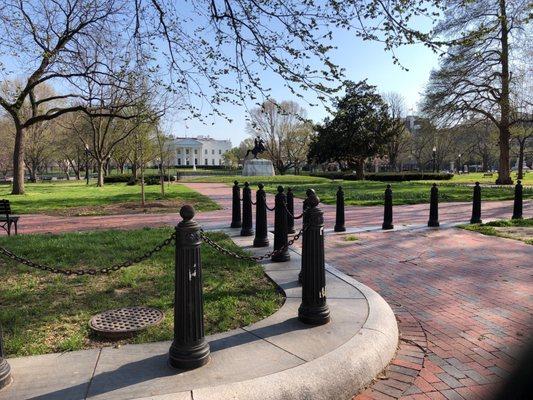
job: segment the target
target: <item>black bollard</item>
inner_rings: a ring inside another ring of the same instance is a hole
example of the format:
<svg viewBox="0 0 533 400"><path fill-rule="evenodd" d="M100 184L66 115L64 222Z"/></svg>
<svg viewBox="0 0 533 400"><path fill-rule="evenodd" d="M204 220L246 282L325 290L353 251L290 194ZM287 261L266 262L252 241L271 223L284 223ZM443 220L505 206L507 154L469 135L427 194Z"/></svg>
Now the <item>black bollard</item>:
<svg viewBox="0 0 533 400"><path fill-rule="evenodd" d="M321 325L329 322L330 318L330 314L326 299L325 255L324 248L324 224L323 211L318 207L319 199L313 189L308 189L307 194L308 210L304 216L305 220L304 223L305 229L303 233L302 244L301 278L302 282L302 302L298 311L298 317L301 322L313 325Z"/></svg>
<svg viewBox="0 0 533 400"><path fill-rule="evenodd" d="M392 223L393 219L393 214L392 191L391 186L392 185L388 184L385 191L384 198L384 218L382 226L382 230L389 230L394 228Z"/></svg>
<svg viewBox="0 0 533 400"><path fill-rule="evenodd" d="M512 219L522 219L523 217L523 188L520 180L518 180L516 186L515 185L514 199L514 203Z"/></svg>
<svg viewBox="0 0 533 400"><path fill-rule="evenodd" d="M438 227L440 226L439 222L438 213L438 189L436 184L434 183L431 189L430 202L430 214L428 224L429 227Z"/></svg>
<svg viewBox="0 0 533 400"><path fill-rule="evenodd" d="M344 194L342 186L338 186L338 190L336 194L336 220L334 228L334 232L342 232L346 231L345 224L345 219L344 198Z"/></svg>
<svg viewBox="0 0 533 400"><path fill-rule="evenodd" d="M278 186L278 192L275 197L275 212L274 235L274 250L276 253L271 257L271 261L276 262L282 262L290 260L290 256L287 245L288 241L287 212L285 207L286 199L286 195L284 194L284 190L282 186ZM281 251L277 250L285 249Z"/></svg>
<svg viewBox="0 0 533 400"><path fill-rule="evenodd" d="M5 354L4 352L2 332L0 326L0 389L8 385L11 381L11 371L10 366L5 358Z"/></svg>
<svg viewBox="0 0 533 400"><path fill-rule="evenodd" d="M295 233L294 224L294 195L290 186L287 190L287 211L288 209L287 220L288 232L289 234L293 234Z"/></svg>
<svg viewBox="0 0 533 400"><path fill-rule="evenodd" d="M481 216L481 188L478 181L477 183L476 181L473 191L473 201L472 214L470 222L472 224L478 224L482 223Z"/></svg>
<svg viewBox="0 0 533 400"><path fill-rule="evenodd" d="M202 274L200 247L201 243L200 226L193 220L195 213L193 206L185 205L180 209L180 214L183 219L176 228L175 279L174 319L174 338L169 353L169 361L171 366L180 369L193 369L204 365L210 360L210 346L205 339L204 324Z"/></svg>
<svg viewBox="0 0 533 400"><path fill-rule="evenodd" d="M240 228L242 223L241 222L241 208L240 189L238 185L238 181L234 181L234 185L232 189L232 221L230 227L233 228Z"/></svg>
<svg viewBox="0 0 533 400"><path fill-rule="evenodd" d="M243 189L243 199L242 204L243 202L242 219L242 227L240 235L243 236L250 236L254 235L253 227L252 204L252 199L251 190L248 182L245 182L245 185Z"/></svg>
<svg viewBox="0 0 533 400"><path fill-rule="evenodd" d="M261 183L258 184L259 189L256 193L256 227L255 236L253 244L254 247L265 247L269 246L268 231L267 213L266 202L266 194L264 190L264 185Z"/></svg>

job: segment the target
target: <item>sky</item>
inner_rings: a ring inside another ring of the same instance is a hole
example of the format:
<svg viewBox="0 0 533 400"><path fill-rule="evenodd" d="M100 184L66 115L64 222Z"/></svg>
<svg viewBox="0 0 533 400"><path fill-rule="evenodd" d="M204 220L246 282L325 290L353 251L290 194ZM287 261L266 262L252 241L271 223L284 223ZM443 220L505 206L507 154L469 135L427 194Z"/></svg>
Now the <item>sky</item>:
<svg viewBox="0 0 533 400"><path fill-rule="evenodd" d="M356 82L368 78L368 83L377 86L379 93L395 92L400 93L404 98L408 114L416 111L418 102L428 80L431 70L438 66L438 55L422 45L410 45L396 50L395 54L407 71L394 64L391 53L384 50L382 44L371 42L365 42L346 32L339 32L332 43L338 48L331 53L333 61L346 69L346 78ZM172 119L167 129L175 136L185 136L208 135L217 139L231 139L233 146L237 146L241 141L249 136L246 131L246 106L226 106L221 109L234 122L230 123L222 117L212 118L203 123L198 121L183 121L177 117ZM270 76L264 76L268 79L272 92L272 97L279 101L284 100L292 100L297 101L307 109L307 114L315 123L323 120L327 113L323 106L310 107L294 96L283 86L283 82ZM253 107L254 103L249 103L247 107ZM313 98L308 100L313 103Z"/></svg>

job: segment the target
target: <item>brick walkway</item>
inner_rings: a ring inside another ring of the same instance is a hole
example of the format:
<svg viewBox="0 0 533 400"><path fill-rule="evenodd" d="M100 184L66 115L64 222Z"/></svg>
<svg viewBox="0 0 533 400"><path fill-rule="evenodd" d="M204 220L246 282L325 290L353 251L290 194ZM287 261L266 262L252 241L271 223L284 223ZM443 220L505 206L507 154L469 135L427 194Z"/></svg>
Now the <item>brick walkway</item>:
<svg viewBox="0 0 533 400"><path fill-rule="evenodd" d="M365 392L355 397L356 400L379 399L486 399L516 363L517 355L524 347L532 328L532 289L533 247L517 241L486 236L455 228L439 229L364 232L357 233L358 241L345 242L342 235L327 235L326 261L377 291L391 304L398 318L401 336L398 354L384 374ZM179 217L175 214L145 214L139 215L67 218L25 215L21 220L22 232L53 232L108 228L134 228L144 226L175 225ZM224 210L198 214L197 221L206 226L226 226L230 219L231 190L228 186L211 184L187 184L218 202ZM347 207L346 227L380 226L382 217L382 207ZM394 224L426 224L428 213L428 205L396 206ZM470 217L471 205L467 203L445 203L440 206L440 222L466 222ZM512 212L512 201L483 204L483 219L509 217ZM334 206L324 206L328 227L334 224ZM524 215L530 216L531 201L525 201ZM268 196L268 202L273 205L273 196Z"/></svg>

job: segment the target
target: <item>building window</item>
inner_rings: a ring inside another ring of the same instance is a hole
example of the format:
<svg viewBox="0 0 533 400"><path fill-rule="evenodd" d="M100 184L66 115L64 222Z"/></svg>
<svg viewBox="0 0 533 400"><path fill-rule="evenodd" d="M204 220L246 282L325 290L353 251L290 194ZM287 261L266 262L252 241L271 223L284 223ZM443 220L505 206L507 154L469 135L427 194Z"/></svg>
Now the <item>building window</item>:
<svg viewBox="0 0 533 400"><path fill-rule="evenodd" d="M182 162L181 158L179 158L177 159L178 165L181 165L181 160Z"/></svg>
<svg viewBox="0 0 533 400"><path fill-rule="evenodd" d="M206 154L208 154L208 150L206 148L204 151L204 154L208 155ZM207 165L207 162L206 163Z"/></svg>
<svg viewBox="0 0 533 400"><path fill-rule="evenodd" d="M189 158L188 160L187 158L186 163L187 166L191 164L189 164Z"/></svg>
<svg viewBox="0 0 533 400"><path fill-rule="evenodd" d="M222 159L219 159L219 165L222 165Z"/></svg>
<svg viewBox="0 0 533 400"><path fill-rule="evenodd" d="M215 159L212 159L212 165L215 165Z"/></svg>
<svg viewBox="0 0 533 400"><path fill-rule="evenodd" d="M186 149L186 154L189 154L189 149Z"/></svg>
<svg viewBox="0 0 533 400"><path fill-rule="evenodd" d="M204 161L204 165L208 165L208 160L207 157Z"/></svg>
<svg viewBox="0 0 533 400"><path fill-rule="evenodd" d="M197 153L198 155L198 152L196 148L194 151L195 156Z"/></svg>
<svg viewBox="0 0 533 400"><path fill-rule="evenodd" d="M212 155L216 154L215 153L215 151L213 148L212 150Z"/></svg>
<svg viewBox="0 0 533 400"><path fill-rule="evenodd" d="M223 154L222 153L222 151L220 148L219 150L219 155Z"/></svg>
<svg viewBox="0 0 533 400"><path fill-rule="evenodd" d="M178 148L177 153L177 154L181 154L181 148Z"/></svg>
<svg viewBox="0 0 533 400"><path fill-rule="evenodd" d="M197 158L193 159L195 160L195 165L198 164L198 159Z"/></svg>

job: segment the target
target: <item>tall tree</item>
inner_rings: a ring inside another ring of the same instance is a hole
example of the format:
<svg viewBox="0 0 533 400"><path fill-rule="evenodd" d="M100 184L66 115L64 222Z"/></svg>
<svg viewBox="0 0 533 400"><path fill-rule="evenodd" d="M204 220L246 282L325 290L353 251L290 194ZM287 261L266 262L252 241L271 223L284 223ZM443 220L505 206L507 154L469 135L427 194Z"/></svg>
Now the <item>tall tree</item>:
<svg viewBox="0 0 533 400"><path fill-rule="evenodd" d="M395 172L398 168L398 159L400 155L407 150L410 137L410 135L407 129L405 119L405 100L401 94L393 92L388 92L383 97L387 104L389 109L391 124L391 137L388 143L386 152L389 159L389 165Z"/></svg>
<svg viewBox="0 0 533 400"><path fill-rule="evenodd" d="M141 68L150 72L155 81L165 85L171 91L191 100L182 103L190 119L213 113L222 114L221 103L242 104L243 99L256 99L260 94L268 98L270 83L260 78L266 69L282 78L290 90L297 94L301 89L313 89L321 100L337 86L343 72L330 58L332 32L326 28L332 26L350 30L363 39L381 41L388 50L403 44L426 40L430 36L413 28L414 16L427 16L427 4L438 4L441 0L395 0L385 2L381 0L327 0L323 2L291 0L258 2L254 0L197 0L188 3L159 0L69 0L37 1L3 0L0 10L0 71L5 79L24 74L25 80L20 90L0 98L0 105L9 113L15 126L16 134L13 158L14 174L13 194L24 193L24 130L38 121L53 119L65 113L80 111L91 113L84 105L90 99L80 82L90 73L96 84L104 86L111 81L123 88L125 72ZM62 87L62 99L79 100L45 114L40 108L51 98L35 98L34 89L45 82ZM21 118L20 109L25 100L32 103L32 116L28 119ZM102 62L101 55L108 55L114 62ZM171 79L164 79L161 74L169 72Z"/></svg>
<svg viewBox="0 0 533 400"><path fill-rule="evenodd" d="M436 27L436 34L449 38L452 44L442 58L440 68L432 72L426 91L424 110L431 115L440 119L457 123L470 119L474 116L487 118L498 128L500 153L497 184L511 184L509 151L510 129L515 122L512 117L510 106L514 43L523 39L523 32L528 30L530 20L529 2L524 0L479 0L475 1L447 0L444 18Z"/></svg>
<svg viewBox="0 0 533 400"><path fill-rule="evenodd" d="M345 82L345 95L335 102L336 110L331 119L327 119L317 130L317 134L314 138L308 157L319 162L336 161L340 163L346 163L351 167L355 167L357 179L364 179L364 163L367 158L383 154L386 146L393 136L388 107L384 100L376 91L376 87L368 84L366 80L357 83Z"/></svg>
<svg viewBox="0 0 533 400"><path fill-rule="evenodd" d="M249 114L249 122L247 126L247 130L250 135L259 136L265 143L265 157L271 160L274 166L280 174L283 174L289 169L294 167L303 158L303 154L307 154L309 131L306 127L307 123L305 122L306 110L297 103L293 101L286 101L278 102L271 100L265 102L259 107L252 109Z"/></svg>

